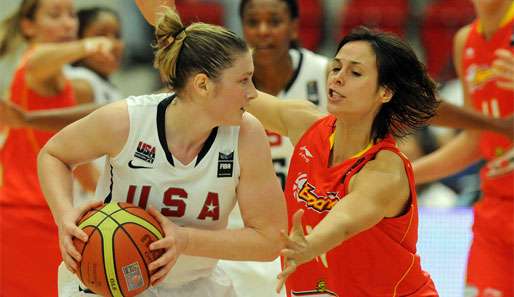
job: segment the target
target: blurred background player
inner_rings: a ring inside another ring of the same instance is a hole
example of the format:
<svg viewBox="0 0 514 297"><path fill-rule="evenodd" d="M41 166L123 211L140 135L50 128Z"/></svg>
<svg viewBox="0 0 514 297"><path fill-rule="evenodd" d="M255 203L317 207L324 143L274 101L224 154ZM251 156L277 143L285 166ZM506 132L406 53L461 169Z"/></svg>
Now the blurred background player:
<svg viewBox="0 0 514 297"><path fill-rule="evenodd" d="M73 63L73 67L65 67L64 72L66 77L71 80L76 100L78 104L96 103L97 104L106 104L123 98L119 88L112 83L110 79L113 73L119 70L123 53L124 44L121 38L121 21L118 13L108 7L98 7L83 8L77 12L77 17L79 22L78 31L78 39L101 36L109 38L114 43L111 51L112 58L96 55L87 57ZM74 184L74 190L75 204L84 202L93 196L94 193L83 188L77 180ZM93 162L94 166L98 173L102 171L105 161L102 157L101 159ZM95 181L98 179L99 173L95 177Z"/></svg>
<svg viewBox="0 0 514 297"><path fill-rule="evenodd" d="M50 221L51 215L40 189L37 177L36 157L40 149L53 134L29 128L17 128L9 130L3 147L0 152L0 162L3 168L2 181L0 188L1 261L1 288L3 296L57 296L56 276L55 270L59 262L59 246L55 224ZM109 56L108 50L113 46L110 41L100 38L87 39L83 41L76 41L77 21L72 1L64 0L25 0L20 4L20 8L3 24L9 33L0 42L1 48L20 33L27 41L27 47L15 71L10 88L10 101L25 110L38 110L70 106L75 104L72 87L62 72L63 65L94 54ZM86 186L90 180L87 168L80 176Z"/></svg>
<svg viewBox="0 0 514 297"><path fill-rule="evenodd" d="M474 207L473 239L468 258L466 285L466 296L497 296L510 297L514 296L514 177L513 170L491 174L491 162L512 149L512 140L501 135L489 132L464 131L453 141L434 153L414 163L417 181L421 183L449 175L482 158L489 162L480 171L482 196ZM464 92L466 105L495 118L513 116L514 93L508 84L513 78L508 74L509 64L513 51L514 23L514 3L509 0L482 1L474 0L473 2L478 17L473 23L462 28L455 37L454 56L456 68L460 78ZM506 161L505 167L512 162L512 157ZM506 81L501 75L508 77ZM499 77L494 74L500 72Z"/></svg>
<svg viewBox="0 0 514 297"><path fill-rule="evenodd" d="M296 0L244 0L240 2L239 11L245 39L253 51L255 70L253 79L257 89L281 98L306 99L312 102L322 110L326 110L326 76L322 74L326 72L328 59L309 50L301 47L298 39L299 21L299 7ZM278 177L284 187L293 147L287 138L272 132L268 132L274 165Z"/></svg>

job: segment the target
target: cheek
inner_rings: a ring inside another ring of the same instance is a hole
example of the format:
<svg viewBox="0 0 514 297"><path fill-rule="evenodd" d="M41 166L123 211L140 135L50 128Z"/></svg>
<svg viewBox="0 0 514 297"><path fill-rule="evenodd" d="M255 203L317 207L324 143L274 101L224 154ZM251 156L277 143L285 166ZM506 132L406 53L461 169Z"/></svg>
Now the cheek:
<svg viewBox="0 0 514 297"><path fill-rule="evenodd" d="M243 28L243 33L245 41L249 44L250 48L251 47L256 45L257 37L257 30L252 28Z"/></svg>

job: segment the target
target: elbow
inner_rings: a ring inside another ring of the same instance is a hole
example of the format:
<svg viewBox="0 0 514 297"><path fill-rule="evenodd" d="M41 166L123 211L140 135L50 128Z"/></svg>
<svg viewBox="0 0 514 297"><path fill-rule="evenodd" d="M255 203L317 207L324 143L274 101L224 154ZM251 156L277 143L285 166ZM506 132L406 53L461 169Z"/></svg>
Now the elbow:
<svg viewBox="0 0 514 297"><path fill-rule="evenodd" d="M263 256L265 257L264 261L272 261L279 257L281 252L285 247L285 244L281 237L280 232L280 231L277 227L272 234L267 239L269 243Z"/></svg>

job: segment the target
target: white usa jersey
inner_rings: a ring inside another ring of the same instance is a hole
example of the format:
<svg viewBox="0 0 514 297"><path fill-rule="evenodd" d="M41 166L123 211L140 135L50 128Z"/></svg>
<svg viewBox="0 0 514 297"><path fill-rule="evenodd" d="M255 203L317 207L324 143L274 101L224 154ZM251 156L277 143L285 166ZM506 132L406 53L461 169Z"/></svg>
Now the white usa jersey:
<svg viewBox="0 0 514 297"><path fill-rule="evenodd" d="M166 94L132 97L127 99L130 126L130 130L127 141L119 154L107 160L105 169L97 188L96 197L107 202L112 201L128 202L146 208L151 205L175 223L179 225L211 230L226 228L228 217L236 202L236 190L240 174L238 148L239 126L223 126L213 129L197 157L188 165L183 164L171 154L167 145L165 127L165 113L167 106L174 100L174 95ZM209 276L217 263L216 259L181 255L166 279L160 286L175 287L199 278Z"/></svg>
<svg viewBox="0 0 514 297"><path fill-rule="evenodd" d="M322 111L326 111L327 105L326 77L328 60L326 57L316 54L306 49L301 48L299 49L290 49L289 53L295 70L292 78L284 89L276 97L291 99L305 99L310 101L316 105ZM293 147L290 139L271 132L267 132L270 143L274 168L283 188L284 188L290 161L290 157L293 151Z"/></svg>

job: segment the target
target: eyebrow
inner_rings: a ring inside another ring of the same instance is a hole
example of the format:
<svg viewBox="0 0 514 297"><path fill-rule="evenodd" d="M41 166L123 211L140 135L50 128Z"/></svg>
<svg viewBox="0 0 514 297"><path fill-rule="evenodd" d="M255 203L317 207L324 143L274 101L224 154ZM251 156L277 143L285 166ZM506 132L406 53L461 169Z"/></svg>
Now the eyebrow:
<svg viewBox="0 0 514 297"><path fill-rule="evenodd" d="M349 63L353 65L361 65L364 63L357 61L353 60L352 59ZM333 58L331 62L332 63L337 63L342 64L341 60L338 58Z"/></svg>

